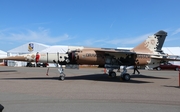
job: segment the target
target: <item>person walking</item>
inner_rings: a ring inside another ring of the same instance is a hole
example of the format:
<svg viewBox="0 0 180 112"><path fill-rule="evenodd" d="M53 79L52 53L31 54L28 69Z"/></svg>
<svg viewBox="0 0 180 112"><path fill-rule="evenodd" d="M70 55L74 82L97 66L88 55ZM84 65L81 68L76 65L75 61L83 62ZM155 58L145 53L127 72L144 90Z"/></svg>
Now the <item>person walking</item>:
<svg viewBox="0 0 180 112"><path fill-rule="evenodd" d="M133 74L135 74L136 70L137 71L139 75L140 73L138 70L137 65L134 65L134 70Z"/></svg>
<svg viewBox="0 0 180 112"><path fill-rule="evenodd" d="M0 112L2 112L4 108L4 106L0 104Z"/></svg>

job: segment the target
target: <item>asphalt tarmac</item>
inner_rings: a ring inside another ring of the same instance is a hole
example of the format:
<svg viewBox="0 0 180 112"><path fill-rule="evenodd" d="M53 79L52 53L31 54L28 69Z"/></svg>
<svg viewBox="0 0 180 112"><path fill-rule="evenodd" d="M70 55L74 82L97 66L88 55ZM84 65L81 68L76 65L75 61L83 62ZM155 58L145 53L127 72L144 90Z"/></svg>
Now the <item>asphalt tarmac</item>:
<svg viewBox="0 0 180 112"><path fill-rule="evenodd" d="M56 68L50 68L47 77L47 68L38 68L16 67L0 67L0 102L4 107L3 112L69 112L132 112L180 112L180 99L179 76L179 71L172 71L140 70L141 74L139 75L132 75L130 82L125 82L121 81L119 76L119 74L117 78L111 78L104 74L102 68L95 69L89 68L85 68L77 70L65 69L66 79L63 81L58 80L59 74ZM128 70L128 73L132 73L132 70Z"/></svg>

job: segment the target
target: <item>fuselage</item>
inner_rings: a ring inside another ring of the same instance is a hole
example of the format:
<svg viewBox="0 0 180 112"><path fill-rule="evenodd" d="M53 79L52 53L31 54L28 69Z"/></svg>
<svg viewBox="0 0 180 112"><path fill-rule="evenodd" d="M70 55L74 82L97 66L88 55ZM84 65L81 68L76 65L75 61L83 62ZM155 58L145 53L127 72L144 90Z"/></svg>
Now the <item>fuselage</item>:
<svg viewBox="0 0 180 112"><path fill-rule="evenodd" d="M96 50L102 50L99 48L85 48L83 49L67 53L37 53L27 54L20 56L16 56L8 57L4 60L13 60L20 61L35 62L50 63L69 64L75 64L84 65L82 64L91 65L98 65L103 66L106 64L122 65L131 66L137 64L135 65L141 66L148 65L155 66L159 65L160 61L158 60L151 59L151 55L149 54L144 54L136 52L137 53L130 54L125 52L123 53L118 53L120 52L114 53L115 52L110 53L108 52L109 55L106 54L106 52L99 52Z"/></svg>
<svg viewBox="0 0 180 112"><path fill-rule="evenodd" d="M97 49L96 50L92 49L83 49L83 50L76 52L71 53L69 59L70 57L71 62L73 62L77 64L81 64L96 65L103 65L105 64L107 59L109 58L109 59L111 58L116 59L122 62L123 63L130 62L130 64L142 65L146 65L150 63L151 59L151 55L145 54L140 54L136 53L132 54L126 53L128 54L124 53L123 53L119 55L119 54L112 53L113 57L111 56L106 55L104 52L98 52L96 51Z"/></svg>

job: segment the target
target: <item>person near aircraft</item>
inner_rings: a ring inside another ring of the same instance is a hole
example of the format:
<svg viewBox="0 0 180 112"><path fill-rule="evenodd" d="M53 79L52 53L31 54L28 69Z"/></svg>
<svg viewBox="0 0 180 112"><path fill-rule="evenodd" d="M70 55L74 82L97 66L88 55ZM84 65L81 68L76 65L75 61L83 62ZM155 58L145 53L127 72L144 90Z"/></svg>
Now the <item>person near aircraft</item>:
<svg viewBox="0 0 180 112"><path fill-rule="evenodd" d="M4 108L4 106L0 104L0 112L2 112Z"/></svg>
<svg viewBox="0 0 180 112"><path fill-rule="evenodd" d="M138 69L136 64L135 66L134 64L134 70L133 74L135 74L136 70L137 71L139 75L140 73Z"/></svg>

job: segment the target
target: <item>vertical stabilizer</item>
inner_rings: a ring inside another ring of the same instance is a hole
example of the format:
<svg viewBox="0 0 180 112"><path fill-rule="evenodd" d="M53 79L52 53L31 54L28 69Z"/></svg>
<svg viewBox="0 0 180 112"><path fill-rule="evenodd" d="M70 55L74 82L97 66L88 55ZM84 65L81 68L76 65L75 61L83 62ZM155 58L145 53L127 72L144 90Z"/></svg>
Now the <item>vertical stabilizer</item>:
<svg viewBox="0 0 180 112"><path fill-rule="evenodd" d="M161 50L164 43L165 39L167 35L167 32L160 30L162 31L159 31L153 35L149 36L146 40L131 50L132 51L144 53L153 53L162 52L162 50Z"/></svg>

